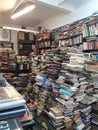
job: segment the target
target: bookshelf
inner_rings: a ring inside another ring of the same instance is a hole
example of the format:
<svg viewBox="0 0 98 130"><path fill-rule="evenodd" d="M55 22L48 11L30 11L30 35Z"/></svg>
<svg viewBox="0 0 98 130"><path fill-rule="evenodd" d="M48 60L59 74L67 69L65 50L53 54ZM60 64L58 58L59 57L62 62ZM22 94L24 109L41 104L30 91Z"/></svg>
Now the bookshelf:
<svg viewBox="0 0 98 130"><path fill-rule="evenodd" d="M19 55L23 56L21 55L28 56L29 56L32 51L32 47L35 43L35 37L33 33L19 32L18 33L18 51Z"/></svg>
<svg viewBox="0 0 98 130"><path fill-rule="evenodd" d="M82 38L83 38L82 33L82 26L84 21L83 20L79 20L81 21L74 22L70 24L68 24L59 28L52 30L52 34L56 35L55 36L55 39L59 41L59 46L67 47L76 46L74 47L78 46L77 47L81 46L82 49L82 41L83 43Z"/></svg>
<svg viewBox="0 0 98 130"><path fill-rule="evenodd" d="M46 52L56 48L57 46L57 45L53 36L53 34L46 29L47 30L43 30L45 31L43 32L36 37L36 39L38 47L38 53L41 54L46 53Z"/></svg>
<svg viewBox="0 0 98 130"><path fill-rule="evenodd" d="M95 20L90 21L86 22L83 26L83 46L84 50L83 48L84 52L89 52L98 51L98 20L95 19Z"/></svg>

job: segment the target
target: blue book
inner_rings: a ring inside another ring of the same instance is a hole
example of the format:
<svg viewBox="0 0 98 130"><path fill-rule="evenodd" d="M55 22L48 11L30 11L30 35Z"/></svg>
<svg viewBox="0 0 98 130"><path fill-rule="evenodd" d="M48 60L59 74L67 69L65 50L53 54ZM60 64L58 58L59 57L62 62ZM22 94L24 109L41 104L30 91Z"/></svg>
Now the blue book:
<svg viewBox="0 0 98 130"><path fill-rule="evenodd" d="M71 95L73 93L65 89L61 88L59 91L59 92L64 94Z"/></svg>

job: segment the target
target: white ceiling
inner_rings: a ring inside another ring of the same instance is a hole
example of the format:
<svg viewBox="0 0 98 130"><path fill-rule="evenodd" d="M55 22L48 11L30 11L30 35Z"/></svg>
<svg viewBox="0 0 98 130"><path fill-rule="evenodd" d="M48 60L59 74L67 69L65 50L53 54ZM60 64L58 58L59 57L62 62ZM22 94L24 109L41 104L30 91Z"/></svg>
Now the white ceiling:
<svg viewBox="0 0 98 130"><path fill-rule="evenodd" d="M25 0L0 0L0 22L1 24L5 24L16 25L33 27L39 24L40 24L45 21L61 13L63 13L67 14L71 12L77 7L81 6L86 3L89 1L87 0L31 0L36 4L36 8L32 11L31 12L24 15L18 18L13 20L11 19L10 18L11 15L13 11L17 5L18 4L24 1Z"/></svg>

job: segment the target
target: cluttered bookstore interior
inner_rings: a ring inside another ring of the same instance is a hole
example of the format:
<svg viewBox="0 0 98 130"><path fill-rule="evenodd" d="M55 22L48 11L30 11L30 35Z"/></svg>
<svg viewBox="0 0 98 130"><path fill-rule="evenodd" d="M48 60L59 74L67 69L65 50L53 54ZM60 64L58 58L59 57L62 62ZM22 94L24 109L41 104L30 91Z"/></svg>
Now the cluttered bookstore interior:
<svg viewBox="0 0 98 130"><path fill-rule="evenodd" d="M98 130L98 63L98 0L30 0L0 0L0 130Z"/></svg>

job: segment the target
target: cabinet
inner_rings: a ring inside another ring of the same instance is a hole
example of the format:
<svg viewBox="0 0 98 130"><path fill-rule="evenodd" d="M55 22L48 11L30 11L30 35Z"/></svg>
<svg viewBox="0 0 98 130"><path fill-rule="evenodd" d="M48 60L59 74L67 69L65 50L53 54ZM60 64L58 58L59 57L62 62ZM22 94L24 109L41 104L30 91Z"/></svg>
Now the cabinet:
<svg viewBox="0 0 98 130"><path fill-rule="evenodd" d="M18 33L18 51L19 55L23 56L21 55L28 56L29 56L32 51L32 45L34 45L35 44L34 39L35 41L35 37L33 33L19 32Z"/></svg>

